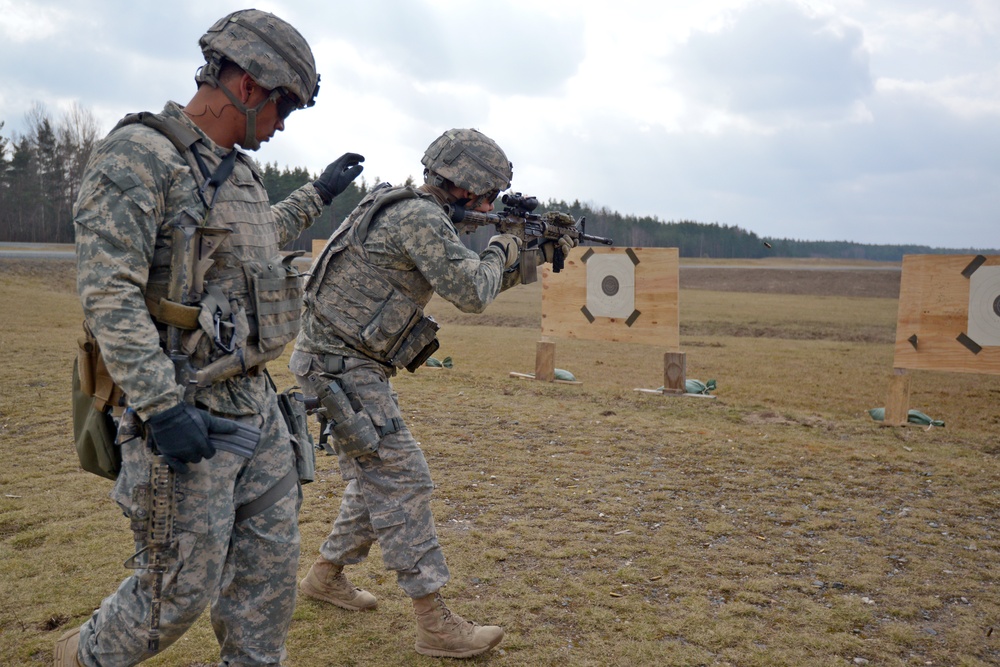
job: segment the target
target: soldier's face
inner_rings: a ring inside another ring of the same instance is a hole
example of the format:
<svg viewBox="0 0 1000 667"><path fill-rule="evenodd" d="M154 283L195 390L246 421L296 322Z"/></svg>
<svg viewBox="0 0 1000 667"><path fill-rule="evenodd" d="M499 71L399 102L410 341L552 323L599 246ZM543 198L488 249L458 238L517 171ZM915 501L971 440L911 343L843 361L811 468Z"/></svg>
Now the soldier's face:
<svg viewBox="0 0 1000 667"><path fill-rule="evenodd" d="M471 203L478 201L475 207L470 210L477 212L488 213L494 210L493 202L496 197L483 197Z"/></svg>
<svg viewBox="0 0 1000 667"><path fill-rule="evenodd" d="M278 100L272 100L263 107L258 114L256 127L257 133L257 139L262 143L266 142L278 132L284 130L284 120L278 110Z"/></svg>
<svg viewBox="0 0 1000 667"><path fill-rule="evenodd" d="M284 130L284 118L278 107L283 111L287 111L287 104L283 104L282 96L269 90L263 88L244 75L244 104L250 108L257 108L256 123L256 140L261 143L267 142L277 132Z"/></svg>

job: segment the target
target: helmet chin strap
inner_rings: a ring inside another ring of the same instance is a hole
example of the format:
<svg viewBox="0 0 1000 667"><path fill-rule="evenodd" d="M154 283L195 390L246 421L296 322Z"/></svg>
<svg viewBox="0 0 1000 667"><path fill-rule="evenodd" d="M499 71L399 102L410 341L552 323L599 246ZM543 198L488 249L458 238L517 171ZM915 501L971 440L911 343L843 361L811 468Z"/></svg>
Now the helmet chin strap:
<svg viewBox="0 0 1000 667"><path fill-rule="evenodd" d="M230 90L215 80L216 86L221 89L238 110L245 115L246 119L245 137L241 144L242 147L248 150L255 150L259 149L261 145L256 136L256 126L257 114L270 102L277 99L281 94L276 90L272 91L270 95L255 107L251 108L247 106Z"/></svg>

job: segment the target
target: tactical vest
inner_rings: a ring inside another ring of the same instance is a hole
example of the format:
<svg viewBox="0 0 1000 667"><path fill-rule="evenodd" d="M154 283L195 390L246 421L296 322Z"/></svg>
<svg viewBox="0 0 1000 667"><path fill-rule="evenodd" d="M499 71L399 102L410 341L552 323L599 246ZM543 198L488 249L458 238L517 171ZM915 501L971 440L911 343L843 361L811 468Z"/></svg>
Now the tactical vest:
<svg viewBox="0 0 1000 667"><path fill-rule="evenodd" d="M172 252L169 235L159 233L147 284L146 302L163 335L168 324L186 329L182 347L197 368L248 345L256 345L261 353L276 349L292 340L298 332L302 301L301 277L291 264L292 257L283 258L279 253L279 236L274 224L269 202L259 174L242 154L236 154L231 176L220 175L222 159L211 150L199 150L199 143L204 144L200 135L182 122L164 115L145 112L126 116L115 128L134 123L141 123L158 131L169 139L189 164L203 206L187 208L161 223L161 230L169 230L176 224L223 228L231 230L212 257L215 263L205 272L204 292L197 310L165 302L170 277Z"/></svg>
<svg viewBox="0 0 1000 667"><path fill-rule="evenodd" d="M305 287L305 304L344 343L362 354L383 364L412 371L422 364L439 346L435 333L439 327L433 318L425 316L423 309L433 294L433 288L416 269L402 270L373 265L364 246L370 225L377 213L386 207L403 200L432 197L411 187L383 187L374 189L334 233L315 262Z"/></svg>

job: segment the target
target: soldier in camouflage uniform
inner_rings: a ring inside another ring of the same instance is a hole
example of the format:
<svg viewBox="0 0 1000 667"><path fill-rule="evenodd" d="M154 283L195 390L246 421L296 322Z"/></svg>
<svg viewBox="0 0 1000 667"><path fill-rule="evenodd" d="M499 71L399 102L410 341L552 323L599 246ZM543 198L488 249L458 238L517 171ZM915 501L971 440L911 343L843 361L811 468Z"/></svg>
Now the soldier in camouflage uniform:
<svg viewBox="0 0 1000 667"><path fill-rule="evenodd" d="M165 351L169 332L183 329L180 340L195 369L221 358L244 360L276 355L298 331L302 286L296 273L280 260L279 249L311 224L329 202L360 173L363 157L349 152L331 164L316 182L305 185L272 207L253 159L234 146L254 150L282 129L291 111L314 105L319 80L310 46L292 26L266 11L243 10L220 19L199 41L207 61L195 77L199 88L185 108L170 101L160 114L130 115L96 149L85 172L75 214L79 289L87 324L99 344L109 372L126 394L128 406L119 428L123 465L111 495L131 520L138 552L132 560L135 570L80 628L65 634L56 645L55 665L119 666L137 664L173 644L209 605L223 665L278 665L285 655L285 640L294 608L300 539L297 520L301 499L297 464L312 451L296 452L262 365L238 368L234 376L198 388L189 402ZM229 229L207 269L201 303L180 307L166 298L171 275L172 229L181 225ZM154 475L170 493L167 560L159 573L151 565L150 495ZM261 429L261 436L250 458L214 448L208 435L232 432L241 423ZM175 311L186 309L196 319L181 325Z"/></svg>
<svg viewBox="0 0 1000 667"><path fill-rule="evenodd" d="M352 611L375 608L375 596L350 584L342 568L365 560L372 544L378 541L386 568L396 571L398 583L412 599L417 618L416 651L425 655L462 658L481 654L498 644L504 633L499 626L480 626L448 611L438 592L449 580L449 572L437 538L430 504L433 485L423 452L403 421L390 380L398 368L415 369L436 349L436 323L422 311L435 292L465 312L482 312L500 292L520 282L518 238L504 234L494 236L482 255L464 247L448 215L452 207L489 213L498 194L510 186L512 166L499 146L477 130L457 129L446 132L431 144L423 158L425 184L419 187L379 187L367 196L333 235L311 269L306 288L306 308L290 366L301 384L323 400L342 475L347 482L338 516L316 562L299 585L302 594ZM551 262L554 244L549 241L541 254ZM566 236L559 241L566 250L575 244ZM340 409L333 398L343 396Z"/></svg>

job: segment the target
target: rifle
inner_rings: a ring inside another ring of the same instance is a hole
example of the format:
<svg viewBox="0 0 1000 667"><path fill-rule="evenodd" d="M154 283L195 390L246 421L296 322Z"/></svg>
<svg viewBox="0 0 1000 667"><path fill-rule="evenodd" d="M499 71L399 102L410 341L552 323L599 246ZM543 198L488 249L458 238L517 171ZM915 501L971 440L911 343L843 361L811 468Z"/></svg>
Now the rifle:
<svg viewBox="0 0 1000 667"><path fill-rule="evenodd" d="M503 209L497 213L482 213L452 206L445 207L457 230L468 234L483 226L493 225L498 233L512 234L522 241L522 250L520 263L521 283L526 284L537 281L538 243L546 241L557 241L563 236L568 236L578 243L590 242L612 245L613 239L585 234L585 217L575 222L570 215L562 212L534 213L539 204L536 197L524 196L520 193L509 193L502 196ZM564 256L558 242L554 247L553 272L560 272L564 266Z"/></svg>
<svg viewBox="0 0 1000 667"><path fill-rule="evenodd" d="M175 473L164 458L154 452L149 485L139 485L136 489L138 503L145 511L145 516L137 516L138 526L148 525L146 545L125 562L126 567L139 568L138 557L144 552L148 555L145 569L154 575L152 588L148 650L155 653L159 650L163 578L177 556L174 540L175 496ZM204 275L213 263L211 256L229 233L228 229L176 224L172 232L171 267L167 298L159 303L160 312L184 313L189 317L197 314L204 289ZM187 354L182 350L182 337L185 329L174 322L167 325L167 353L174 365L175 379L184 389L183 401L194 404L196 387L211 384L212 377L194 369ZM240 424L240 430L233 434L209 433L210 440L216 448L250 458L260 438L260 430L248 424Z"/></svg>

